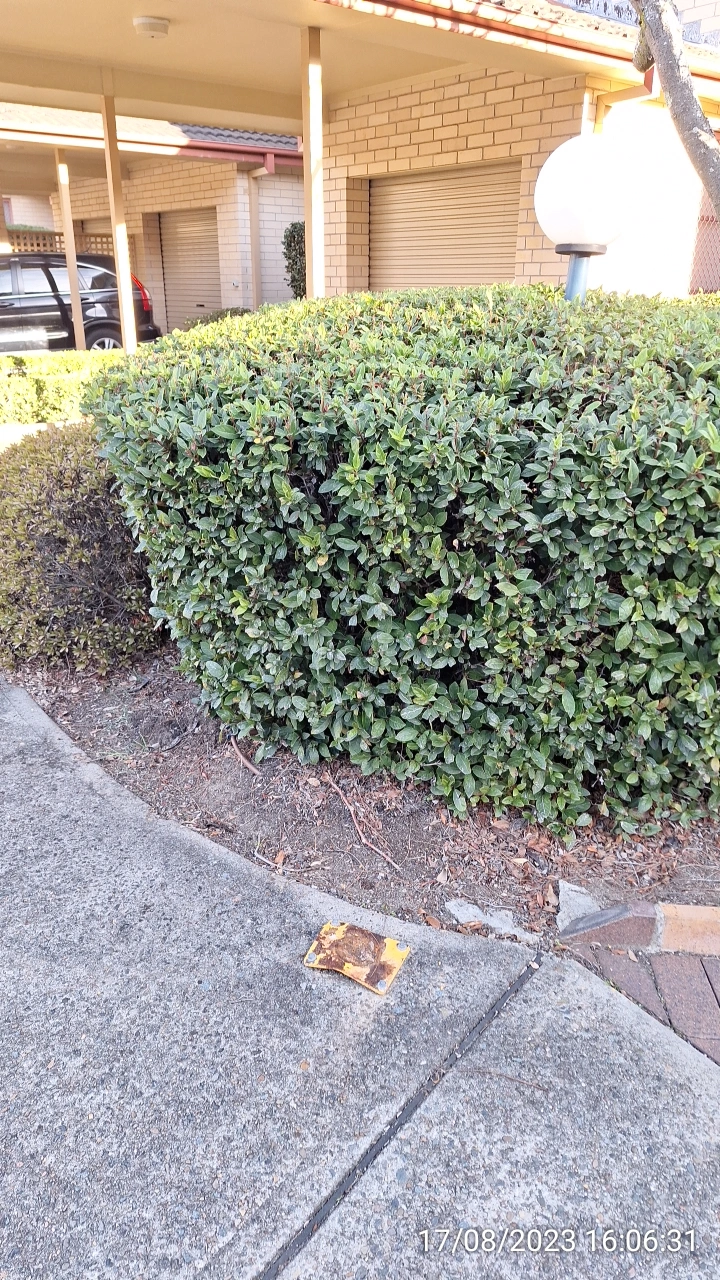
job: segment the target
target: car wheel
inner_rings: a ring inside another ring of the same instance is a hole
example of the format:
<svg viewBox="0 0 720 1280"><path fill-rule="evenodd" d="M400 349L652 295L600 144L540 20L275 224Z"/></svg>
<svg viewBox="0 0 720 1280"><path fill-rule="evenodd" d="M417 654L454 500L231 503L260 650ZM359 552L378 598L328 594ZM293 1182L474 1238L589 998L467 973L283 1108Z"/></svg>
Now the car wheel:
<svg viewBox="0 0 720 1280"><path fill-rule="evenodd" d="M94 351L101 350L111 350L122 349L122 341L120 331L111 327L108 327L92 331L87 340L87 348Z"/></svg>

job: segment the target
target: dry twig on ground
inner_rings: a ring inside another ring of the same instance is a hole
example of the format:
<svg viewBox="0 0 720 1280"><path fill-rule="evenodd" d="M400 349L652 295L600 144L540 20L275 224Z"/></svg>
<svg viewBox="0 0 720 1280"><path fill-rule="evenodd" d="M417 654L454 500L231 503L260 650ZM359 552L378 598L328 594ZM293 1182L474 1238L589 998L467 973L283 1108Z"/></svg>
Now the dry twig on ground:
<svg viewBox="0 0 720 1280"><path fill-rule="evenodd" d="M354 809L350 802L330 776L329 773L324 773L323 779L337 794L350 813L352 820L359 838L364 846L370 849L381 857L395 869L400 873L401 869L395 861L385 852L368 840L361 828L357 820Z"/></svg>
<svg viewBox="0 0 720 1280"><path fill-rule="evenodd" d="M252 774L257 777L260 777L260 770L246 758L246 757L240 750L234 737L232 737L231 742L233 749L241 764L243 766Z"/></svg>

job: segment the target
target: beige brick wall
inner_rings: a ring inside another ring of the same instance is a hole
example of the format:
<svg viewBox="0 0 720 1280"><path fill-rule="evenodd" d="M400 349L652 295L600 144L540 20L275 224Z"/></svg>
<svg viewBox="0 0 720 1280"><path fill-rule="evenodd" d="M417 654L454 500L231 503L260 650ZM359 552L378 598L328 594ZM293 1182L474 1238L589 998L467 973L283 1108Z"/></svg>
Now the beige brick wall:
<svg viewBox="0 0 720 1280"><path fill-rule="evenodd" d="M161 328L165 328L164 290L158 216L161 212L215 206L217 213L222 306L252 306L248 177L232 164L217 164L194 161L178 161L134 169L122 185L133 266L152 294L155 318ZM278 301L291 296L284 279L284 262L282 258L282 233L288 221L302 217L302 179L290 173L260 179L260 218L263 301ZM71 182L73 220L109 216L107 185L103 179L82 179ZM53 197L54 224L60 230L60 217L57 197Z"/></svg>
<svg viewBox="0 0 720 1280"><path fill-rule="evenodd" d="M290 222L304 220L303 180L301 175L277 174L260 177L258 196L260 232L262 302L278 302L291 299L292 293L286 277L286 268L282 242L284 231Z"/></svg>
<svg viewBox="0 0 720 1280"><path fill-rule="evenodd" d="M425 77L402 85L380 87L369 94L356 94L331 103L326 130L326 283L329 294L368 287L369 180L375 176L519 158L522 166L515 277L518 282L545 281L559 284L566 270L536 224L533 206L534 184L541 165L553 149L592 122L594 88L601 90L610 85L589 86L584 75L546 81L518 72L464 70L452 75Z"/></svg>
<svg viewBox="0 0 720 1280"><path fill-rule="evenodd" d="M13 195L9 197L10 201L11 223L43 228L53 229L53 219L49 197L43 196L22 196Z"/></svg>

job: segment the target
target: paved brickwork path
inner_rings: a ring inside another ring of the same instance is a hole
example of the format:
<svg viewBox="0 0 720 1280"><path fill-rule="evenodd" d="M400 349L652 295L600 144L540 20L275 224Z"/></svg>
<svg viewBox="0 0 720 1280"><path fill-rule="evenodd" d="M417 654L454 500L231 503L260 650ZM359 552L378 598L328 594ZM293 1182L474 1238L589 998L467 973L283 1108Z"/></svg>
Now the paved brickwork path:
<svg viewBox="0 0 720 1280"><path fill-rule="evenodd" d="M276 1274L299 1280L432 1280L475 1275L523 1280L555 1274L578 1280L627 1276L716 1280L720 1272L720 1069L704 1054L572 959L535 958L529 948L443 933L372 915L260 869L189 830L160 819L92 765L20 690L0 687L0 1278L9 1280L270 1280ZM301 959L321 923L344 918L399 937L413 949L389 995L382 999L336 975L306 970ZM714 998L719 978L713 967L703 968Z"/></svg>
<svg viewBox="0 0 720 1280"><path fill-rule="evenodd" d="M639 951L582 943L570 949L578 958L659 1020L668 1025L720 1066L720 960L701 956L669 953L645 954Z"/></svg>

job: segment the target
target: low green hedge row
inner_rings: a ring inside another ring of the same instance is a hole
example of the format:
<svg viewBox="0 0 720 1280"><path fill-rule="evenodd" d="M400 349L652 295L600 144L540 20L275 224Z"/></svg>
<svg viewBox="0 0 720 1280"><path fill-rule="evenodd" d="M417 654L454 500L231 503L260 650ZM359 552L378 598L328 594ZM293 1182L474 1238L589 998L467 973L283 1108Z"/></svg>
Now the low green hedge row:
<svg viewBox="0 0 720 1280"><path fill-rule="evenodd" d="M717 683L720 642L720 311L715 298L689 304L591 294L585 307L566 303L552 289L498 287L463 291L350 296L319 303L294 303L171 338L106 372L89 397L132 526L149 561L155 617L166 619L207 702L225 722L261 739L257 759L283 742L309 763L345 751L366 774L382 768L427 781L459 812L480 801L538 818L559 830L590 823L592 806L619 816L626 830L650 829L657 816L720 801L720 706Z"/></svg>
<svg viewBox="0 0 720 1280"><path fill-rule="evenodd" d="M249 308L239 307L229 307L207 312L205 315L192 318L183 326L185 330L204 326L208 324L213 324L220 320L230 317L241 316L249 313Z"/></svg>
<svg viewBox="0 0 720 1280"><path fill-rule="evenodd" d="M0 356L0 424L27 424L76 420L81 416L80 401L86 385L101 369L118 360L120 353L110 352L82 352L74 351L42 352L16 356L8 355Z"/></svg>
<svg viewBox="0 0 720 1280"><path fill-rule="evenodd" d="M32 658L106 671L154 645L158 640L149 611L149 588L142 558L137 554L113 489L106 463L98 458L96 440L91 424L83 423L51 428L26 437L0 454L0 662L11 667Z"/></svg>

